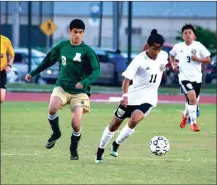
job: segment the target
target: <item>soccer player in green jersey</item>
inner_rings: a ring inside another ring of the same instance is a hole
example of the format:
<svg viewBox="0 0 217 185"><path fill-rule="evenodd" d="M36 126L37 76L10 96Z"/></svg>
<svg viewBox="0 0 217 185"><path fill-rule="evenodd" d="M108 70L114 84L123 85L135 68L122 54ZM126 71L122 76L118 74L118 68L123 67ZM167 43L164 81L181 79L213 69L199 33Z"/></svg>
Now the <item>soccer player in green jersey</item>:
<svg viewBox="0 0 217 185"><path fill-rule="evenodd" d="M33 76L37 75L41 72L54 64L58 61L61 63L60 72L51 96L48 111L48 119L50 123L53 133L46 144L46 148L49 149L53 148L57 139L61 138L61 133L59 125L58 109L62 107L67 104L69 104L72 112L72 120L71 124L73 129L71 138L70 151L71 154L70 157L71 160L78 160L79 157L77 149L78 145L81 135L81 122L83 114L90 111L90 103L89 99L90 91L90 85L99 77L100 73L100 66L99 61L94 51L81 40L84 34L85 26L82 20L75 19L71 21L68 32L69 30L70 40L62 42L53 48L47 55L40 65L35 69L28 74L27 74L25 78L28 83Z"/></svg>

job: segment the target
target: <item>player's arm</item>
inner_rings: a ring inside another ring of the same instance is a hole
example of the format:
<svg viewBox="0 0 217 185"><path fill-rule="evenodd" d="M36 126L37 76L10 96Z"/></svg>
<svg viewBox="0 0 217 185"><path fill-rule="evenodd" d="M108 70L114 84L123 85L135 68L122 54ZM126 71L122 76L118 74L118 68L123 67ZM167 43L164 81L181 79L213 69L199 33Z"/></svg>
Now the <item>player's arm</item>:
<svg viewBox="0 0 217 185"><path fill-rule="evenodd" d="M80 82L84 88L84 86L89 86L96 81L99 76L101 72L99 61L99 60L94 51L92 50L91 50L87 52L87 56L90 62L90 64L92 68L92 73L86 78Z"/></svg>
<svg viewBox="0 0 217 185"><path fill-rule="evenodd" d="M174 71L178 71L178 66L176 62L175 63L176 51L176 46L174 46L172 50L170 52L169 60L172 68Z"/></svg>
<svg viewBox="0 0 217 185"><path fill-rule="evenodd" d="M128 103L128 95L127 95L129 87L131 81L134 77L139 67L139 60L141 60L140 56L138 56L133 59L133 60L129 65L126 70L122 73L122 77L123 76L125 77L122 84L122 92L123 92L122 96L121 105L126 106Z"/></svg>
<svg viewBox="0 0 217 185"><path fill-rule="evenodd" d="M8 40L7 47L7 53L9 56L8 62L8 66L10 66L11 67L13 63L15 56L13 47L10 40Z"/></svg>
<svg viewBox="0 0 217 185"><path fill-rule="evenodd" d="M56 63L59 57L59 45L56 46L49 52L48 53L41 63L36 67L38 68L36 68L30 72L31 77L32 76L35 76L39 74L41 72L48 68Z"/></svg>
<svg viewBox="0 0 217 185"><path fill-rule="evenodd" d="M31 82L30 81L32 77L37 75L44 70L56 63L56 62L59 58L59 54L60 44L56 46L46 55L46 56L37 68L33 70L28 74L26 75L25 79L27 82Z"/></svg>
<svg viewBox="0 0 217 185"><path fill-rule="evenodd" d="M200 50L200 54L201 58L197 57L196 55L192 55L191 59L194 61L201 62L199 63L209 64L211 61L210 54L211 56L210 52L206 49L206 47L201 44Z"/></svg>

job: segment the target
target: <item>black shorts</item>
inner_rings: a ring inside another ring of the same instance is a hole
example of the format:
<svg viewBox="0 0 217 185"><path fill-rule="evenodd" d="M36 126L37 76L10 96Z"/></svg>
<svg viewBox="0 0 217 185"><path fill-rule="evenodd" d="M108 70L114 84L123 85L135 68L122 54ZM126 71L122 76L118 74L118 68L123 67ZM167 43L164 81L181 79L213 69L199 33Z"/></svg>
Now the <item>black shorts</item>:
<svg viewBox="0 0 217 185"><path fill-rule="evenodd" d="M0 88L5 89L6 89L7 77L6 71L4 70L2 71L0 71Z"/></svg>
<svg viewBox="0 0 217 185"><path fill-rule="evenodd" d="M144 104L138 105L128 105L125 107L124 107L121 105L120 104L115 112L115 116L119 119L123 120L127 118L130 118L132 114L135 110L139 110L143 112L145 117L146 116L151 112L151 111L153 107L151 104L145 103Z"/></svg>
<svg viewBox="0 0 217 185"><path fill-rule="evenodd" d="M180 82L181 88L181 93L184 93L185 95L189 92L187 91L194 90L196 94L196 98L197 97L200 95L201 83L186 81L182 81Z"/></svg>

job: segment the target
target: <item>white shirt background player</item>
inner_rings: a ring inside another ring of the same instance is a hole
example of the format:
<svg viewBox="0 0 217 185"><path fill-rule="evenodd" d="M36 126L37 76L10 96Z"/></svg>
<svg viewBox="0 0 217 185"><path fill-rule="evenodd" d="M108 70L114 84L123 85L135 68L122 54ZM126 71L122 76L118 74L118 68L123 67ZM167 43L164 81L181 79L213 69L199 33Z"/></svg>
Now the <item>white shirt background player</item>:
<svg viewBox="0 0 217 185"><path fill-rule="evenodd" d="M180 122L180 127L185 129L187 122L189 116L190 118L191 126L191 130L194 132L200 131L198 124L196 122L197 99L199 95L201 86L202 78L202 71L201 67L202 63L210 63L211 59L210 58L210 52L199 42L195 41L196 35L196 31L191 24L187 24L182 27L182 37L184 41L175 45L173 49L170 52L170 59L171 65L174 71L179 71L179 82L185 94L186 98L186 106L184 111L182 115L182 118ZM175 58L178 58L179 64L175 63Z"/></svg>
<svg viewBox="0 0 217 185"><path fill-rule="evenodd" d="M186 81L201 83L202 81L202 63L191 59L193 55L199 58L205 58L210 56L210 52L199 42L197 41L193 41L191 45L187 45L185 44L187 43L183 42L176 44L170 52L171 55L177 58L179 67L179 82L183 81L184 80L188 80Z"/></svg>

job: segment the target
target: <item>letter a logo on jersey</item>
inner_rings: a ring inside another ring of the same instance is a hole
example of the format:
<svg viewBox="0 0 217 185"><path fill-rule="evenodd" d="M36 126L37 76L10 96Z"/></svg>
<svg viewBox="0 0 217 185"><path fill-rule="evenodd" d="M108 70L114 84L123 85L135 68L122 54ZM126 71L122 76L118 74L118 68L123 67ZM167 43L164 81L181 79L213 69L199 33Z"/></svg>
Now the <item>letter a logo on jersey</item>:
<svg viewBox="0 0 217 185"><path fill-rule="evenodd" d="M66 57L65 56L61 56L62 61L62 65L65 66L66 66Z"/></svg>
<svg viewBox="0 0 217 185"><path fill-rule="evenodd" d="M74 56L73 61L81 62L81 53L76 53L75 58Z"/></svg>

